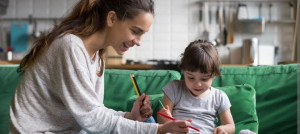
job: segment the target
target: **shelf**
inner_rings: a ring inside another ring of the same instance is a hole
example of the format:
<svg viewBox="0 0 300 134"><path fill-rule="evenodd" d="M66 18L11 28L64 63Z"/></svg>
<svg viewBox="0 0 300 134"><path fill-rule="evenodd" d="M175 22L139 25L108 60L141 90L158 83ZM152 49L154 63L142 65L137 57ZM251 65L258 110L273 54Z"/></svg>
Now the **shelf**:
<svg viewBox="0 0 300 134"><path fill-rule="evenodd" d="M268 23L273 24L271 23L278 24L294 24L297 22L294 20L277 20L273 21L266 21L266 23Z"/></svg>

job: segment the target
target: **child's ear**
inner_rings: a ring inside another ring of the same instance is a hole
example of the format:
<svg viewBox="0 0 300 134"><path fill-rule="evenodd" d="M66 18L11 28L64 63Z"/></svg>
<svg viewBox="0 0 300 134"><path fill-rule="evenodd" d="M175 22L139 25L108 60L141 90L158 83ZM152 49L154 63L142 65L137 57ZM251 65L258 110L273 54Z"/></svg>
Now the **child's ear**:
<svg viewBox="0 0 300 134"><path fill-rule="evenodd" d="M114 26L113 25L117 20L117 16L115 12L113 11L109 11L107 15L107 26L112 27L110 26Z"/></svg>

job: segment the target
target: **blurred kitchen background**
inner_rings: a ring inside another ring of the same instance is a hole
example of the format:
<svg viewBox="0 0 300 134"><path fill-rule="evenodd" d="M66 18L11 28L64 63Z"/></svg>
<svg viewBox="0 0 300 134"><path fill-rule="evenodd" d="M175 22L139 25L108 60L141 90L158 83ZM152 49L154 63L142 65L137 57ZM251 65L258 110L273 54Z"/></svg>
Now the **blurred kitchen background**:
<svg viewBox="0 0 300 134"><path fill-rule="evenodd" d="M188 43L197 39L205 39L214 43L218 50L223 65L249 66L250 65L273 65L297 62L297 51L299 47L296 36L299 36L299 1L297 0L155 0L155 18L150 31L143 36L140 47L131 48L125 55L119 56L110 48L108 48L107 58L107 66L113 68L123 68L127 65L141 65L135 69L169 69L176 68L181 55ZM34 40L51 29L53 25L58 24L61 20L70 10L78 0L0 0L0 60L3 63L18 63L30 49Z"/></svg>

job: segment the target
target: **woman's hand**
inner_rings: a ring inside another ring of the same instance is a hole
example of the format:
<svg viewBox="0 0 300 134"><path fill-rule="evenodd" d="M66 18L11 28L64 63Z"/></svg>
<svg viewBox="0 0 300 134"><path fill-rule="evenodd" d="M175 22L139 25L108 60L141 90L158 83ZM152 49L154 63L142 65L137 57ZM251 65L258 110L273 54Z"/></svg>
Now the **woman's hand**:
<svg viewBox="0 0 300 134"><path fill-rule="evenodd" d="M153 112L151 107L150 96L143 93L135 102L133 105L133 107L130 114L131 115L130 119L134 120L143 121L147 120L151 115L152 117Z"/></svg>
<svg viewBox="0 0 300 134"><path fill-rule="evenodd" d="M187 134L189 131L189 127L191 124L190 122L193 120L176 120L174 121L170 121L164 124L160 124L158 127L158 129L157 134L163 134L167 133L178 134Z"/></svg>

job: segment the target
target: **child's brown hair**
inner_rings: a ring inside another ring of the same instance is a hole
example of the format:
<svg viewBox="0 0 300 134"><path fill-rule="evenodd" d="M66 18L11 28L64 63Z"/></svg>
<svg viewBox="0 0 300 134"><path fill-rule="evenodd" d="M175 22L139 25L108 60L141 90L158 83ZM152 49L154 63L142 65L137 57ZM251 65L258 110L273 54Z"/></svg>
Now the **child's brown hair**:
<svg viewBox="0 0 300 134"><path fill-rule="evenodd" d="M213 45L212 43L205 40L197 40L192 42L191 42L186 48L183 54L182 55L180 66L181 69L188 71L193 71L191 72L199 71L202 73L210 73L211 76L215 76L220 75L219 65L221 64L219 58L217 50Z"/></svg>

